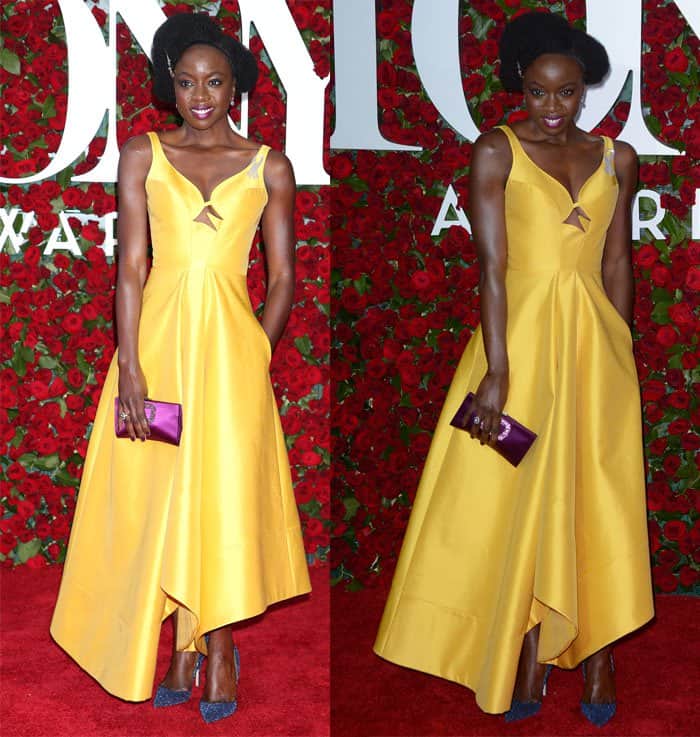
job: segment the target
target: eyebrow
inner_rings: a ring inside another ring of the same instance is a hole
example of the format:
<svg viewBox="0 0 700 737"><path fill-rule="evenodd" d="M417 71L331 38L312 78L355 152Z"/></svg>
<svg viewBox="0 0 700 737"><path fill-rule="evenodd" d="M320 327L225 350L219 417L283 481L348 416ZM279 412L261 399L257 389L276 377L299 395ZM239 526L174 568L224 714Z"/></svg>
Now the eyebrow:
<svg viewBox="0 0 700 737"><path fill-rule="evenodd" d="M207 75L210 78L214 76L222 75L226 73L220 70L219 71L215 71ZM182 74L191 77L195 75L187 72L188 71L183 70L179 70L175 73L178 74Z"/></svg>
<svg viewBox="0 0 700 737"><path fill-rule="evenodd" d="M559 86L559 90L565 87L574 85L574 86L578 83L575 81L569 81ZM533 80L528 84L532 85L536 85L540 87L544 87L547 86L543 83L539 82L535 80Z"/></svg>

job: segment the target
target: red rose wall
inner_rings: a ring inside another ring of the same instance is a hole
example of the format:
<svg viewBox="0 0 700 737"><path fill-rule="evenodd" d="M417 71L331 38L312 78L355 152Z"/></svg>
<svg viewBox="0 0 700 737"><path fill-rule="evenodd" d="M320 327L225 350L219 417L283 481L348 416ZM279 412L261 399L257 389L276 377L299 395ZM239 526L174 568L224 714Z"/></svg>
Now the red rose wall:
<svg viewBox="0 0 700 737"><path fill-rule="evenodd" d="M422 88L411 52L410 26L412 3L408 0L377 0L378 98L381 133L391 141L423 147L423 152L331 151L332 312L333 470L332 515L335 525L332 553L333 580L351 587L372 585L391 574L435 424L458 359L479 320L478 271L473 244L466 229L451 226L435 238L430 235L449 183L466 204L471 147L438 114ZM697 311L700 282L700 243L691 240L690 211L700 180L700 44L672 1L643 1L643 106L648 128L667 145L686 150L686 156L641 159L640 186L658 192L667 213L660 227L668 237L655 241L647 229L634 245L635 302L635 353L642 390L648 482L649 526L654 582L658 591L699 592L700 538L698 519L698 356ZM464 93L481 131L520 116L522 96L505 94L497 79L497 42L506 20L520 10L546 8L585 28L584 0L473 0L461 3L460 46ZM623 95L596 132L617 136L630 108Z"/></svg>
<svg viewBox="0 0 700 737"><path fill-rule="evenodd" d="M409 0L377 0L379 103L381 130L390 140L423 146L422 154L336 150L328 158L334 183L330 203L328 188L301 187L297 198L298 266L297 304L272 366L310 559L325 561L331 516L335 527L333 578L350 586L371 585L391 573L435 423L456 362L479 319L478 268L468 233L457 226L429 235L449 183L464 203L467 198L470 146L441 119L422 88L411 53ZM62 560L95 405L114 346L112 311L115 265L100 247L105 236L100 220L116 209L113 185L70 183L71 177L94 167L105 147L104 128L76 164L56 177L34 184L0 189L0 207L14 232L21 229L22 213L34 213L35 221L16 250L5 236L0 239L0 363L3 477L0 543L2 565L39 565ZM643 396L652 553L658 591L697 591L700 544L697 522L697 316L700 245L690 239L690 209L700 181L700 45L672 1L644 0L643 99L647 126L666 144L687 150L684 157L642 159L640 186L659 192L667 214L661 226L667 238L654 240L647 229L635 246L635 349ZM2 94L0 174L15 178L42 170L58 147L65 119L68 77L62 20L56 0L29 0L1 5L4 46L0 46L0 90ZM496 42L506 19L519 10L545 7L583 26L584 0L462 0L460 32L464 93L482 131L519 114L520 96L504 94L497 80ZM118 139L177 124L175 117L153 108L147 60L125 26L118 24ZM250 43L260 62L260 82L250 100L250 136L280 149L284 147L284 92L259 37ZM330 1L287 0L320 77L330 68ZM168 2L162 2L166 14L212 8L225 30L240 32L237 0ZM43 256L63 210L91 215L67 221L83 254L80 258L61 248ZM258 250L254 248L248 286L256 309L264 295L264 269ZM597 131L618 134L629 110L624 95ZM333 314L332 391L329 387L329 238L333 244L332 307ZM329 510L330 442L328 427L333 400L333 503ZM96 2L86 1L104 30L107 18Z"/></svg>
<svg viewBox="0 0 700 737"><path fill-rule="evenodd" d="M0 560L5 567L23 563L37 567L63 559L91 425L105 374L114 349L113 314L115 264L100 247L106 236L97 219L116 210L114 185L70 183L71 176L94 168L105 146L104 127L80 160L53 179L0 189L0 204L13 231L21 231L22 213L34 213L35 221L16 250L7 236L0 244L0 323L2 327L0 408L3 476L0 513ZM272 374L287 441L308 556L312 563L324 562L328 551L330 457L329 452L329 308L328 187L300 187L297 199L297 296L290 322L272 363ZM65 36L58 2L45 0L3 2L1 13L4 47L0 46L0 88L2 96L0 174L19 178L44 169L60 142L65 119L68 78ZM135 134L176 126L176 116L153 107L148 60L121 22L117 27L118 70L117 89L119 145ZM259 37L253 36L250 46L259 59L260 79L250 99L250 137L284 151L285 94ZM330 2L290 2L289 7L321 78L329 72ZM235 0L215 2L162 2L166 15L215 7L218 20L225 30L240 38L239 8ZM64 209L90 215L90 219L71 217L68 223L83 254L79 257L59 248L44 256ZM248 282L254 307L259 310L264 294L264 266L256 243L252 256ZM105 12L94 2L87 2L102 29L108 27Z"/></svg>

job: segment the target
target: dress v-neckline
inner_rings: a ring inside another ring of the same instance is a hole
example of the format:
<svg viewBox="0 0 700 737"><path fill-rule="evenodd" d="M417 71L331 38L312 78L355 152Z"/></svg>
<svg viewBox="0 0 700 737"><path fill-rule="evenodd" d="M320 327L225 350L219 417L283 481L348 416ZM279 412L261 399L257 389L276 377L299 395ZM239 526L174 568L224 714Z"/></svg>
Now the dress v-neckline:
<svg viewBox="0 0 700 737"><path fill-rule="evenodd" d="M557 184L566 194L573 206L579 203L582 192L589 183L597 174L604 165L607 151L607 144L604 136L600 138L603 144L603 151L600 161L593 171L582 184L579 189L575 200L570 191L562 182L536 163L532 157L528 154L517 135L509 128L510 131L517 142L523 155L529 163L549 179Z"/></svg>
<svg viewBox="0 0 700 737"><path fill-rule="evenodd" d="M219 187L231 180L232 180L246 172L254 163L263 147L261 146L257 149L250 161L247 165L237 172L224 178L213 187L207 199L200 189L195 183L176 168L169 159L166 154L161 141L157 133L153 132L154 137L157 141L161 154L165 160L166 164L182 179L189 184L194 191L198 194L204 204L211 202L212 198Z"/></svg>

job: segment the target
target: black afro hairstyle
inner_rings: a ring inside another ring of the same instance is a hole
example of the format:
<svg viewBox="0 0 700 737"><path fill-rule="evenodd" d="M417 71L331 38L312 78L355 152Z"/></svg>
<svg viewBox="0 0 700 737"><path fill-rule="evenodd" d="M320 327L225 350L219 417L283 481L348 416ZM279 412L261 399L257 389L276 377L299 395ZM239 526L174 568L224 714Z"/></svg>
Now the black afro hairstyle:
<svg viewBox="0 0 700 737"><path fill-rule="evenodd" d="M549 12L530 12L517 17L506 25L500 40L499 50L501 63L499 76L504 87L508 92L523 91L523 76L528 66L543 54L563 54L576 59L582 67L585 84L595 84L600 83L609 71L609 62L607 52L601 43L588 34L571 26L563 17Z"/></svg>
<svg viewBox="0 0 700 737"><path fill-rule="evenodd" d="M257 78L258 69L256 60L252 53L238 41L222 32L210 16L204 13L181 13L170 17L157 29L153 39L151 59L153 70L153 88L155 96L162 101L171 105L175 105L175 94L171 71L188 48L196 44L203 44L215 47L225 55L231 65L238 93L248 92L253 88Z"/></svg>

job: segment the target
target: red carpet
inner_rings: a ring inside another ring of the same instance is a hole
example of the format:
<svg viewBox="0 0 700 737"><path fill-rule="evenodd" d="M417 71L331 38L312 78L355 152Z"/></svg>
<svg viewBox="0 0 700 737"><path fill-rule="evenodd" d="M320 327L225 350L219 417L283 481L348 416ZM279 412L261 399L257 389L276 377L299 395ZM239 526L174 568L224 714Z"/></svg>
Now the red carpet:
<svg viewBox="0 0 700 737"><path fill-rule="evenodd" d="M507 725L501 717L483 714L477 707L472 692L456 684L394 665L373 655L371 647L387 593L382 587L349 594L336 587L331 594L332 667L331 672L331 732L334 737L395 737L527 735L562 737L571 735L687 737L700 735L700 701L697 696L700 679L700 599L677 596L657 596L655 621L619 644L615 650L618 692L618 711L612 721L601 730L589 724L580 713L581 672L555 669L549 681L548 693L540 713L527 721Z"/></svg>
<svg viewBox="0 0 700 737"><path fill-rule="evenodd" d="M241 681L238 713L210 726L202 721L198 711L199 692L185 705L156 711L149 702L133 704L111 697L51 640L48 629L60 575L58 567L35 570L22 567L14 571L2 570L2 685L0 734L4 737L180 737L198 735L236 735L240 737L261 737L284 736L323 737L329 734L329 714L328 569L320 568L311 570L313 594L271 607L266 614L238 627L236 637L241 653ZM172 628L167 621L161 639L157 675L158 682L168 668Z"/></svg>

